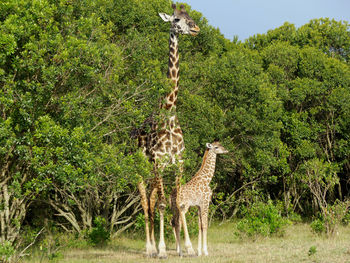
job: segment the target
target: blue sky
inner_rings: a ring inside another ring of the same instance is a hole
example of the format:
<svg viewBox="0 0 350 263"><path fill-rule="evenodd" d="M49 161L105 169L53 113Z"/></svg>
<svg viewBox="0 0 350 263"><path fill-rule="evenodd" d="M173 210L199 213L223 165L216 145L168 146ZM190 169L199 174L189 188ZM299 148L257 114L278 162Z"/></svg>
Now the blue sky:
<svg viewBox="0 0 350 263"><path fill-rule="evenodd" d="M297 28L307 23L312 19L324 17L334 18L336 20L345 20L350 22L350 0L218 0L214 1L204 0L182 0L194 9L202 13L208 20L210 25L219 28L226 38L232 40L236 34L241 42L252 35L265 33L269 30L279 27L285 22L293 23Z"/></svg>

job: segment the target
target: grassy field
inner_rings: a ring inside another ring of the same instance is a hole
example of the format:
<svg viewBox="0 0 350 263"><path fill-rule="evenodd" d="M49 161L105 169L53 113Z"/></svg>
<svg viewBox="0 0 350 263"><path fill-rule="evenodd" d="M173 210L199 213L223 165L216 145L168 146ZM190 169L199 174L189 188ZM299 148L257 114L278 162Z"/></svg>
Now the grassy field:
<svg viewBox="0 0 350 263"><path fill-rule="evenodd" d="M192 258L188 257L179 258L176 253L173 243L168 243L168 258L164 260L160 260L155 258L147 258L144 254L144 243L142 239L133 239L122 237L117 240L113 240L108 247L97 249L88 248L82 249L61 249L61 257L55 262L74 263L112 263L120 262L124 263L135 262L170 262L216 262L220 263L227 262L291 262L311 262L340 263L350 263L350 227L340 227L336 235L331 238L327 238L313 234L310 230L309 226L305 224L292 225L287 228L286 233L284 237L261 238L257 240L239 240L234 234L234 223L225 223L225 224L211 226L209 230L209 256L196 257ZM23 260L27 263L50 262L47 258L41 259L38 255L30 259ZM196 240L193 236L192 243L196 249ZM310 253L310 248L313 253Z"/></svg>

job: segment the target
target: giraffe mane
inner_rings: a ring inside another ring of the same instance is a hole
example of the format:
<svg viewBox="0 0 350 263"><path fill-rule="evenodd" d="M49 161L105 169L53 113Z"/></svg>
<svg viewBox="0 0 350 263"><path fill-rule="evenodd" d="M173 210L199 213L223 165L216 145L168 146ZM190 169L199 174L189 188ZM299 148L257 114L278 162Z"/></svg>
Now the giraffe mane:
<svg viewBox="0 0 350 263"><path fill-rule="evenodd" d="M201 166L199 170L200 172L204 166L204 165L206 162L207 156L208 158L209 149L206 149L205 153L204 154Z"/></svg>

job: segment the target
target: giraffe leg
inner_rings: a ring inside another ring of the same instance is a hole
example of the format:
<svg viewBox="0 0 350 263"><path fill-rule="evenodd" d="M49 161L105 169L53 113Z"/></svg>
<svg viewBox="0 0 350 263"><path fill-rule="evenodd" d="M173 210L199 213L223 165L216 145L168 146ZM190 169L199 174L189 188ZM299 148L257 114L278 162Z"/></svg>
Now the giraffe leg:
<svg viewBox="0 0 350 263"><path fill-rule="evenodd" d="M144 213L145 218L145 222L146 242L146 255L148 256L152 256L153 252L154 254L153 248L150 237L149 224L149 209L147 197L146 193L146 189L145 184L142 178L141 178L139 184L138 182L138 187L141 198L141 203Z"/></svg>
<svg viewBox="0 0 350 263"><path fill-rule="evenodd" d="M176 202L177 191L178 190L174 189L171 195L171 201L172 219L171 224L172 226L175 239L176 246L176 250L180 257L181 256L182 256L181 246L180 244L180 240L181 222L180 221L178 207L177 209Z"/></svg>
<svg viewBox="0 0 350 263"><path fill-rule="evenodd" d="M201 256L202 254L202 233L203 231L202 222L201 209L202 208L198 207L198 256Z"/></svg>
<svg viewBox="0 0 350 263"><path fill-rule="evenodd" d="M183 171L183 160L181 159L178 161L179 175L176 175L175 188L175 189L172 195L172 208L174 222L175 227L174 232L176 243L176 250L180 257L182 257L181 240L181 235L180 237L182 221L180 218L180 212L178 208L177 199L177 195L179 191L180 187L180 181L182 177Z"/></svg>
<svg viewBox="0 0 350 263"><path fill-rule="evenodd" d="M208 256L207 241L207 237L208 221L208 217L209 203L203 207L203 208L201 212L202 224L203 234L203 254L206 256Z"/></svg>
<svg viewBox="0 0 350 263"><path fill-rule="evenodd" d="M152 255L150 256L155 257L157 254L156 243L155 239L154 228L155 208L156 200L157 200L157 196L158 188L153 185L151 190L150 197L150 206L149 210L150 218L150 239L152 247Z"/></svg>
<svg viewBox="0 0 350 263"><path fill-rule="evenodd" d="M186 220L185 213L186 213L188 208L183 207L181 208L180 209L180 215L182 223L182 224L184 231L185 242L185 246L190 257L191 256L195 256L195 251L193 249L191 241L189 235Z"/></svg>
<svg viewBox="0 0 350 263"><path fill-rule="evenodd" d="M164 236L164 214L166 206L166 200L164 192L163 181L162 177L158 177L157 179L158 183L157 186L158 184L159 205L160 225L160 236L158 248L159 250L158 257L161 258L167 258L166 248Z"/></svg>
<svg viewBox="0 0 350 263"><path fill-rule="evenodd" d="M178 244L178 248L177 251L180 257L182 257L183 256L181 246L181 235L180 237L181 229L181 222L179 213L177 210L177 225L176 232Z"/></svg>

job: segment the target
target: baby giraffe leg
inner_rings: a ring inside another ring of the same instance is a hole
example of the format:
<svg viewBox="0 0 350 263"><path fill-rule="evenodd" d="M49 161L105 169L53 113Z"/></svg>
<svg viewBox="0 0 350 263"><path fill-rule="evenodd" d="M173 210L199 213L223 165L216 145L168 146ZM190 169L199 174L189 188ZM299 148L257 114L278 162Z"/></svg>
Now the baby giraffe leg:
<svg viewBox="0 0 350 263"><path fill-rule="evenodd" d="M201 256L202 254L202 227L201 210L199 206L198 209L198 256Z"/></svg>
<svg viewBox="0 0 350 263"><path fill-rule="evenodd" d="M181 219L183 228L184 230L185 242L185 246L187 250L187 253L191 256L195 256L195 251L193 250L192 243L191 243L188 231L185 215L186 210L185 209L181 209L180 212Z"/></svg>
<svg viewBox="0 0 350 263"><path fill-rule="evenodd" d="M208 220L208 212L209 204L208 204L204 206L202 210L201 208L202 227L203 243L203 254L206 256L208 256L207 242L207 238Z"/></svg>

